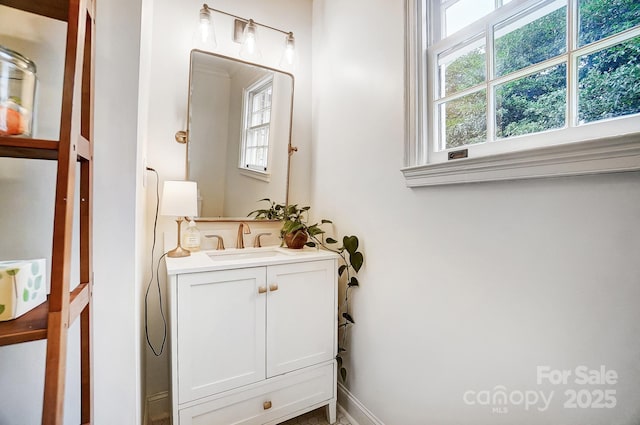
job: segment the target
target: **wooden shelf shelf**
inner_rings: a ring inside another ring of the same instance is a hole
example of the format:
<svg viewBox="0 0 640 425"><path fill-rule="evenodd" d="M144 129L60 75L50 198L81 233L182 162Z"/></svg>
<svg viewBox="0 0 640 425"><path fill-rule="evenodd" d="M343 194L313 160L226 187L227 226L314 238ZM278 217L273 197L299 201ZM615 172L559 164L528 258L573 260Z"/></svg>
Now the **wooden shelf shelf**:
<svg viewBox="0 0 640 425"><path fill-rule="evenodd" d="M0 136L0 157L28 158L33 159L57 160L58 156L58 152L59 142L55 140L47 140L24 138Z"/></svg>
<svg viewBox="0 0 640 425"><path fill-rule="evenodd" d="M92 308L91 295L92 278L93 142L94 69L95 59L95 0L0 0L0 5L28 13L15 13L21 19L31 20L31 13L67 23L46 22L40 40L45 41L49 31L57 39L59 27L66 27L59 140L48 140L0 136L0 157L53 160L57 162L51 267L51 290L47 301L17 319L0 323L0 346L46 339L46 361L41 425L60 425L64 424L65 384L69 325L78 319L80 330L80 424L93 424ZM71 291L69 286L74 254L72 250L75 216L79 222L79 276L82 283ZM76 188L79 192L79 212L75 211ZM35 27L34 34L39 33Z"/></svg>
<svg viewBox="0 0 640 425"><path fill-rule="evenodd" d="M47 301L22 316L13 320L4 322L0 322L0 346L38 340L46 339L47 335L47 325L48 303Z"/></svg>
<svg viewBox="0 0 640 425"><path fill-rule="evenodd" d="M0 0L0 5L5 5L14 8L44 16L58 20L64 21L68 21L68 15L69 5L68 0L27 0L29 1L21 0Z"/></svg>
<svg viewBox="0 0 640 425"><path fill-rule="evenodd" d="M40 340L47 338L48 301L47 301L20 317L10 321L0 322L0 346L15 344L25 342ZM78 316L80 311L87 305L89 298L89 283L84 283L79 285L70 293L70 325Z"/></svg>

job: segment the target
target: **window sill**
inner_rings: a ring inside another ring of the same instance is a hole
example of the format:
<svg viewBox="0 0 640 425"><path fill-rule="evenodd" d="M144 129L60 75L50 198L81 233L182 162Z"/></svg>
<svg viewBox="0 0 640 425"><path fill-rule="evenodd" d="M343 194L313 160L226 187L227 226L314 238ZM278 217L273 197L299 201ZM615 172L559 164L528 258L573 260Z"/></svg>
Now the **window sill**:
<svg viewBox="0 0 640 425"><path fill-rule="evenodd" d="M271 178L271 174L269 173L256 171L254 170L243 168L238 168L240 174L245 176L266 182L270 182Z"/></svg>
<svg viewBox="0 0 640 425"><path fill-rule="evenodd" d="M640 170L640 133L610 138L572 143L484 157L461 159L442 163L411 166L402 169L408 187L416 187L455 184L557 177L633 171Z"/></svg>

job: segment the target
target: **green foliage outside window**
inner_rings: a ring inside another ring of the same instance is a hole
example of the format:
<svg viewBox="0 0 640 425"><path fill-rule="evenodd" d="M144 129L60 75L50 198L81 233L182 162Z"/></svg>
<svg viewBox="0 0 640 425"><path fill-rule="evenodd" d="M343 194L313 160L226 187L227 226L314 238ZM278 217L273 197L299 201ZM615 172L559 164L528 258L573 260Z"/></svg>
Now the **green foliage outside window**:
<svg viewBox="0 0 640 425"><path fill-rule="evenodd" d="M578 58L578 119L581 124L640 112L640 36L625 42ZM496 87L496 137L504 138L564 127L566 123L567 93L566 62L527 76L513 80ZM566 6L497 38L495 42L495 75L502 76L559 55L566 53ZM586 45L640 24L640 2L636 0L579 0L579 46ZM485 90L446 103L442 110L445 115L445 149L486 141L486 101L478 98L487 95ZM474 50L448 64L444 78L446 95L482 82L484 75L485 47Z"/></svg>

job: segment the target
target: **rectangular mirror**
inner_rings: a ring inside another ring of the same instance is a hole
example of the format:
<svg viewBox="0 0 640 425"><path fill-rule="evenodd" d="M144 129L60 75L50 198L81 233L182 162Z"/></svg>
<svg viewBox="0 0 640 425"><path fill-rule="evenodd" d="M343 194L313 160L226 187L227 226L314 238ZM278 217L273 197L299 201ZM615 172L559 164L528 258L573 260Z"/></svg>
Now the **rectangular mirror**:
<svg viewBox="0 0 640 425"><path fill-rule="evenodd" d="M208 52L193 50L191 54L187 134L187 179L198 182L200 219L231 218L245 217L250 211L264 207L257 202L265 197L279 203L286 203L288 199L289 153L292 123L294 79L291 74Z"/></svg>

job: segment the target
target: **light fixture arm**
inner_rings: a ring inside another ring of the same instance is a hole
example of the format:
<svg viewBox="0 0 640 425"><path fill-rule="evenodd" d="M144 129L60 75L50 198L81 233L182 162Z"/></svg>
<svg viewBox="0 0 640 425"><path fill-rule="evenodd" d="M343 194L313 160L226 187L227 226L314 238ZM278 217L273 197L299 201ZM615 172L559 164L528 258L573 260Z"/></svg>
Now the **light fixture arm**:
<svg viewBox="0 0 640 425"><path fill-rule="evenodd" d="M206 3L203 5L203 9L219 13L236 19L245 23L246 25L250 20L221 10L209 7ZM286 35L293 34L291 31L287 31L261 23L257 21L253 20L253 22L255 25L270 29L281 33Z"/></svg>

